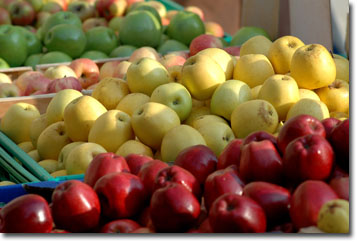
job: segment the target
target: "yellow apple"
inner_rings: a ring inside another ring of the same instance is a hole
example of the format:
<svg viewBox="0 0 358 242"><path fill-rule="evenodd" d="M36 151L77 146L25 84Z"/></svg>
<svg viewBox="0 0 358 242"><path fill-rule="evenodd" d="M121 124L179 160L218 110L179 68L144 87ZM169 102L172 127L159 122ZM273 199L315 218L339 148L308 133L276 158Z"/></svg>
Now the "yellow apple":
<svg viewBox="0 0 358 242"><path fill-rule="evenodd" d="M121 145L128 140L134 139L134 133L131 126L131 117L123 111L117 110L110 110L100 116L94 123L89 133L88 141L99 144L103 147L109 152L116 152Z"/></svg>
<svg viewBox="0 0 358 242"><path fill-rule="evenodd" d="M184 124L186 124L190 126L193 126L194 121L199 117L206 115L207 115L211 114L210 109L211 108L204 106L200 106L202 107L197 107L195 108L193 107L191 112L189 116L184 122Z"/></svg>
<svg viewBox="0 0 358 242"><path fill-rule="evenodd" d="M334 82L326 87L321 88L316 90L316 92L318 95L321 101L327 105L329 111L332 112L341 112L345 113L348 112L349 104L349 84L345 81L338 79L337 78Z"/></svg>
<svg viewBox="0 0 358 242"><path fill-rule="evenodd" d="M73 149L78 146L85 143L80 141L78 142L73 142L66 145L62 148L58 157L58 165L59 169L64 169L66 166L66 160L68 156L68 155L72 150Z"/></svg>
<svg viewBox="0 0 358 242"><path fill-rule="evenodd" d="M182 66L178 65L175 65L167 68L169 76L169 82L174 82L181 83Z"/></svg>
<svg viewBox="0 0 358 242"><path fill-rule="evenodd" d="M100 67L100 71L99 75L100 79L101 80L107 77L113 77L115 76L115 72L117 68L117 67L120 63L120 61L110 61L105 63Z"/></svg>
<svg viewBox="0 0 358 242"><path fill-rule="evenodd" d="M5 134L13 141L17 144L27 141L30 141L30 128L33 120L41 116L36 106L26 103L19 102L10 106L10 107L6 112L4 116L2 117L1 122L0 130Z"/></svg>
<svg viewBox="0 0 358 242"><path fill-rule="evenodd" d="M198 100L205 100L210 99L213 93L218 86L226 80L225 73L219 64L213 59L207 55L202 54L198 54L187 59L183 67L182 71L181 82L189 91L194 98Z"/></svg>
<svg viewBox="0 0 358 242"><path fill-rule="evenodd" d="M0 83L12 83L12 81L9 76L4 73L0 73Z"/></svg>
<svg viewBox="0 0 358 242"><path fill-rule="evenodd" d="M230 120L232 112L238 105L251 99L251 90L249 86L245 83L241 81L237 80L228 80L220 85L215 91L211 99L210 108L212 113L223 117L228 120Z"/></svg>
<svg viewBox="0 0 358 242"><path fill-rule="evenodd" d="M263 85L259 85L257 86L256 86L252 88L251 89L251 98L252 100L257 99L258 99L258 95L262 86Z"/></svg>
<svg viewBox="0 0 358 242"><path fill-rule="evenodd" d="M66 160L65 167L68 175L79 174L84 174L88 166L95 156L102 153L106 153L107 152L103 147L98 144L92 143L84 143L72 149L68 156Z"/></svg>
<svg viewBox="0 0 358 242"><path fill-rule="evenodd" d="M128 61L121 61L115 68L114 72L114 76L113 77L124 79L126 77L126 73L127 73L129 67L132 63Z"/></svg>
<svg viewBox="0 0 358 242"><path fill-rule="evenodd" d="M231 128L226 124L219 122L210 122L212 123L207 123L203 125L202 125L197 129L203 137L208 147L214 152L217 157L220 155L227 145L231 140L235 139L234 133L233 132Z"/></svg>
<svg viewBox="0 0 358 242"><path fill-rule="evenodd" d="M118 155L125 157L130 154L138 154L145 155L151 157L153 157L153 153L150 147L147 146L139 141L135 140L128 140L120 146L116 153Z"/></svg>
<svg viewBox="0 0 358 242"><path fill-rule="evenodd" d="M37 142L38 138L44 129L48 126L47 123L47 119L46 114L42 114L37 118L32 121L30 128L30 138L32 143L35 149L37 146Z"/></svg>
<svg viewBox="0 0 358 242"><path fill-rule="evenodd" d="M296 81L292 77L279 74L277 74L270 77L266 80L262 86L258 95L258 99L266 100L272 104L277 112L280 120L284 120L290 107L300 99L298 87Z"/></svg>
<svg viewBox="0 0 358 242"><path fill-rule="evenodd" d="M206 145L205 139L202 136L198 131L190 126L186 125L180 125L168 131L163 138L161 146L161 154L163 161L167 162L171 161L175 161L178 154L184 149L188 147L201 144L202 145Z"/></svg>
<svg viewBox="0 0 358 242"><path fill-rule="evenodd" d="M233 111L231 118L231 127L234 133L237 138L244 138L251 133L257 131L265 131L269 133L274 133L276 129L279 122L277 111L275 109L272 104L264 100L258 100L251 100L241 104Z"/></svg>
<svg viewBox="0 0 358 242"><path fill-rule="evenodd" d="M94 98L86 95L75 99L69 103L66 107L64 111L64 119L66 130L68 135L72 141L87 141L89 132L93 124L97 118L108 110L98 101Z"/></svg>
<svg viewBox="0 0 358 242"><path fill-rule="evenodd" d="M26 153L27 153L35 149L31 141L26 141L21 143L20 144L19 142L18 147L21 149Z"/></svg>
<svg viewBox="0 0 358 242"><path fill-rule="evenodd" d="M205 125L209 123L213 123L218 122L228 125L228 122L223 118L219 116L215 115L214 115L208 114L210 115L205 115L197 117L193 122L193 123L192 127L198 130L202 125Z"/></svg>
<svg viewBox="0 0 358 242"><path fill-rule="evenodd" d="M320 101L320 98L319 97L314 91L302 88L299 89L300 99L306 98L310 98L315 100Z"/></svg>
<svg viewBox="0 0 358 242"><path fill-rule="evenodd" d="M249 54L262 54L268 57L269 50L273 42L266 37L262 35L258 35L251 38L242 44L240 48L240 57Z"/></svg>
<svg viewBox="0 0 358 242"><path fill-rule="evenodd" d="M47 124L49 125L56 122L63 121L63 119L64 111L67 105L73 100L79 97L83 96L84 95L80 92L76 90L72 89L64 89L66 90L62 90L55 94L55 95L51 100L47 107L46 112Z"/></svg>
<svg viewBox="0 0 358 242"><path fill-rule="evenodd" d="M143 93L149 96L151 95L155 88L161 85L169 82L169 76L168 72L164 66L159 62L155 60L148 58L143 58L132 63L128 69L126 78L127 80L128 86L131 92L138 92Z"/></svg>
<svg viewBox="0 0 358 242"><path fill-rule="evenodd" d="M37 150L33 150L27 153L34 161L39 162L41 159L39 154Z"/></svg>
<svg viewBox="0 0 358 242"><path fill-rule="evenodd" d="M169 130L175 127L180 125L180 120L176 112L172 109L160 103L148 102L142 106L137 109L132 116L131 123L135 134L139 139L143 143L156 150L160 148L163 137Z"/></svg>
<svg viewBox="0 0 358 242"><path fill-rule="evenodd" d="M294 36L284 36L275 40L271 46L268 53L268 57L274 69L276 74L284 74L290 71L291 60L294 53L299 47L304 46L304 43L298 38Z"/></svg>
<svg viewBox="0 0 358 242"><path fill-rule="evenodd" d="M160 57L158 53L155 48L149 47L143 47L136 49L131 55L128 61L133 63L143 58L149 58L154 60L159 61Z"/></svg>
<svg viewBox="0 0 358 242"><path fill-rule="evenodd" d="M14 185L17 184L11 181L1 181L0 184L0 186L5 186Z"/></svg>
<svg viewBox="0 0 358 242"><path fill-rule="evenodd" d="M50 79L57 79L65 77L73 77L77 78L77 76L73 69L68 66L64 65L58 65L60 66L50 67L44 72L44 74L45 76Z"/></svg>
<svg viewBox="0 0 358 242"><path fill-rule="evenodd" d="M250 86L250 88L263 84L266 79L271 76L275 74L272 66L269 60L265 55L259 54L249 54L239 58L236 65L234 70L233 79L239 80L244 82Z"/></svg>
<svg viewBox="0 0 358 242"><path fill-rule="evenodd" d="M311 115L311 116L315 117L320 120L322 120L330 117L328 108L327 108L326 104L320 101L314 100L315 99L303 98L305 99L301 99L293 105L291 107L287 114L286 120L288 120L293 117L303 114Z"/></svg>
<svg viewBox="0 0 358 242"><path fill-rule="evenodd" d="M160 103L165 105L169 107L174 110L177 114L181 121L185 120L190 114L192 107L192 99L190 94L188 90L182 85L178 83L169 83L158 86L154 91L151 96L150 101Z"/></svg>
<svg viewBox="0 0 358 242"><path fill-rule="evenodd" d="M131 93L122 98L115 109L120 110L127 113L128 115L132 116L135 110L144 104L150 101L150 97L148 95L141 93Z"/></svg>
<svg viewBox="0 0 358 242"><path fill-rule="evenodd" d="M336 78L336 68L335 63L331 55L327 49L323 45L317 44L309 44L311 45L306 45L299 48L295 51L292 57L290 71L292 76L296 81L299 87L309 89L311 90L327 86L333 82Z"/></svg>
<svg viewBox="0 0 358 242"><path fill-rule="evenodd" d="M57 177L66 176L67 174L66 170L62 169L60 170L58 170L52 173L50 173L51 176L55 178Z"/></svg>
<svg viewBox="0 0 358 242"><path fill-rule="evenodd" d="M42 132L38 138L37 145L37 149L41 159L52 159L57 160L60 152L63 147L68 144L71 143L71 140L67 134L64 121L60 121L55 123L54 123L49 126Z"/></svg>
<svg viewBox="0 0 358 242"><path fill-rule="evenodd" d="M336 67L336 79L338 79L346 81L348 84L349 82L349 60L339 55L335 54L333 54L333 59L335 63Z"/></svg>
<svg viewBox="0 0 358 242"><path fill-rule="evenodd" d="M192 99L192 108L197 108L201 107L206 106L204 99L203 101L197 100L193 98Z"/></svg>
<svg viewBox="0 0 358 242"><path fill-rule="evenodd" d="M58 162L57 160L47 159L46 160L42 160L37 163L49 173L52 173L58 170Z"/></svg>
<svg viewBox="0 0 358 242"><path fill-rule="evenodd" d="M332 118L336 118L340 120L344 120L349 118L349 114L348 113L338 112L330 112L330 117Z"/></svg>
<svg viewBox="0 0 358 242"><path fill-rule="evenodd" d="M210 57L220 65L225 74L226 81L232 78L233 74L234 65L232 56L225 51L225 50L218 48L207 48L197 53L197 55L206 55L209 57Z"/></svg>
<svg viewBox="0 0 358 242"><path fill-rule="evenodd" d="M117 78L108 77L103 79L102 79L95 88L92 93L92 96L105 106L107 110L115 109L118 104L122 98L128 94L129 94L129 89L127 83L121 79Z"/></svg>

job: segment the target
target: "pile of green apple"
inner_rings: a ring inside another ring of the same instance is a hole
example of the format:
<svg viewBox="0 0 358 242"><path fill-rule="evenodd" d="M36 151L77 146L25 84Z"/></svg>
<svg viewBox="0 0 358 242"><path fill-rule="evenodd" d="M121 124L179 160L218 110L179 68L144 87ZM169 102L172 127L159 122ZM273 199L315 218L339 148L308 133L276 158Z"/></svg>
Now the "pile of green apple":
<svg viewBox="0 0 358 242"><path fill-rule="evenodd" d="M38 64L69 62L74 59L79 58L102 59L116 57L127 57L137 48L145 46L156 48L160 54L165 54L170 51L188 50L189 45L194 38L207 32L220 37L225 36L222 27L217 23L210 21L204 22L204 13L197 7L188 7L183 11L167 11L164 5L158 1L108 0L18 0L0 0L0 68L16 67L24 65L33 67Z"/></svg>

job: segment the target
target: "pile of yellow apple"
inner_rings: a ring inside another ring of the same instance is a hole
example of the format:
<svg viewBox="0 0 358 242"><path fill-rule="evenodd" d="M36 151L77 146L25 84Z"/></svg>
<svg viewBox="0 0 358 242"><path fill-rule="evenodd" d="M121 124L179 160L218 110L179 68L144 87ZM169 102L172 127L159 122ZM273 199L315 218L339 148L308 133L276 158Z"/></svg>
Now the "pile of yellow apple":
<svg viewBox="0 0 358 242"><path fill-rule="evenodd" d="M91 96L85 95L75 90L68 89L58 92L48 105L46 113L41 115L35 106L23 103L13 104L1 120L1 130L50 173L54 176L84 173L88 165L98 153L113 152L119 155L126 156L131 153L144 154L166 162L174 161L179 152L187 147L199 144L207 145L218 157L230 141L236 138L243 138L252 132L262 130L276 135L284 121L299 114L309 114L321 120L331 117L343 119L349 117L349 61L343 57L332 55L324 46L317 44L305 45L301 40L293 36L284 36L272 42L263 36L255 36L241 46L240 56L235 57L218 48L208 48L188 58L182 66L175 66L168 69L157 60L146 57L130 63L124 79L109 77L102 79L95 87Z"/></svg>

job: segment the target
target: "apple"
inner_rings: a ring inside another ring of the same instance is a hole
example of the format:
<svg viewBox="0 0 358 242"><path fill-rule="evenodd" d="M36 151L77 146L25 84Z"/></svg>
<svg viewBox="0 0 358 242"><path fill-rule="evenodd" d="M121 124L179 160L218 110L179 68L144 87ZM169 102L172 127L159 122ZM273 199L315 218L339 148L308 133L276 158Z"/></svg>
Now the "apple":
<svg viewBox="0 0 358 242"><path fill-rule="evenodd" d="M218 158L217 167L218 170L222 170L231 165L236 165L238 168L240 164L241 150L241 146L244 140L240 139L232 139L227 145Z"/></svg>
<svg viewBox="0 0 358 242"><path fill-rule="evenodd" d="M157 189L154 193L151 198L150 205L150 217L154 226L155 230L159 232L181 232L185 231L193 225L196 221L199 216L200 212L200 204L193 194L186 188L182 185L176 183L172 183L164 187Z"/></svg>
<svg viewBox="0 0 358 242"><path fill-rule="evenodd" d="M120 146L118 150L116 152L117 155L120 155L125 157L131 154L135 154L144 155L151 157L153 157L153 153L152 149L148 146L144 144L139 141L135 140L128 140Z"/></svg>
<svg viewBox="0 0 358 242"><path fill-rule="evenodd" d="M120 110L127 113L130 116L132 116L135 111L140 107L146 103L147 103L150 101L150 97L145 94L141 93L129 93L129 94L122 98L119 102L116 108L118 110Z"/></svg>
<svg viewBox="0 0 358 242"><path fill-rule="evenodd" d="M338 198L337 194L334 191L329 185L322 181L307 180L302 183L296 188L291 197L290 206L289 210L291 219L296 229L305 228L303 227L313 226L317 224L317 222L319 211L322 205L327 202Z"/></svg>
<svg viewBox="0 0 358 242"><path fill-rule="evenodd" d="M123 19L123 16L118 16L114 17L109 21L108 26L110 28L114 31L116 35L118 35L120 28L121 23Z"/></svg>
<svg viewBox="0 0 358 242"><path fill-rule="evenodd" d="M129 115L119 110L110 110L98 117L95 121L92 127L89 132L88 139L89 143L90 142L96 143L100 145L110 152L116 152L123 143L129 140L134 139L134 133L131 126L131 119Z"/></svg>
<svg viewBox="0 0 358 242"><path fill-rule="evenodd" d="M334 118L330 117L332 118L327 118L321 121L322 125L324 126L327 140L330 140L331 133L334 127L340 123L342 121L338 120L340 119Z"/></svg>
<svg viewBox="0 0 358 242"><path fill-rule="evenodd" d="M277 149L278 147L277 142L277 140L275 136L271 134L264 131L256 131L258 132L254 132L249 135L243 140L242 145L243 146L250 143L255 141L256 142L262 141L264 140L268 140L272 142ZM279 151L278 149L276 150Z"/></svg>
<svg viewBox="0 0 358 242"><path fill-rule="evenodd" d="M333 54L333 59L335 63L336 67L336 79L338 79L346 81L348 84L349 82L349 60L343 57L336 54Z"/></svg>
<svg viewBox="0 0 358 242"><path fill-rule="evenodd" d="M81 84L77 78L73 77L65 77L57 79L56 79L52 81L51 82L47 87L47 92L50 93L56 93L62 90L69 89L80 91L82 90L82 88Z"/></svg>
<svg viewBox="0 0 358 242"><path fill-rule="evenodd" d="M240 56L240 47L236 46L228 46L230 47L225 47L224 50L229 54L235 57L236 56Z"/></svg>
<svg viewBox="0 0 358 242"><path fill-rule="evenodd" d="M290 68L291 75L296 81L299 87L302 88L310 89L310 90L324 87L331 84L336 78L336 68L335 63L331 55L327 49L323 45L317 44L311 44L302 46L295 51L292 57Z"/></svg>
<svg viewBox="0 0 358 242"><path fill-rule="evenodd" d="M320 98L319 97L314 91L306 89L301 88L299 89L300 99L306 98L310 98L315 100L320 101Z"/></svg>
<svg viewBox="0 0 358 242"><path fill-rule="evenodd" d="M50 174L57 171L58 169L58 162L57 160L49 159L44 159L40 161L39 160L38 165L39 165L44 169Z"/></svg>
<svg viewBox="0 0 358 242"><path fill-rule="evenodd" d="M118 46L118 40L113 30L108 27L98 26L100 27L95 27L88 30L87 30L85 34L87 39L86 50L93 50L100 51L108 55Z"/></svg>
<svg viewBox="0 0 358 242"><path fill-rule="evenodd" d="M244 26L246 27L241 27L232 37L232 39L230 43L231 46L240 46L246 42L248 40L253 37L258 35L262 35L268 38L269 39L271 39L269 35L263 28L252 26Z"/></svg>
<svg viewBox="0 0 358 242"><path fill-rule="evenodd" d="M73 69L83 88L86 88L98 82L99 82L99 69L97 65L93 60L85 58L80 58L75 60L74 60L70 63L69 68Z"/></svg>
<svg viewBox="0 0 358 242"><path fill-rule="evenodd" d="M223 45L219 38L210 34L201 34L192 40L190 44L190 56L192 56L203 50L207 48L223 48Z"/></svg>
<svg viewBox="0 0 358 242"><path fill-rule="evenodd" d="M150 58L154 60L160 61L160 57L158 53L154 48L146 46L146 47L137 48L130 56L129 60L128 61L133 63L136 62L141 59L145 57Z"/></svg>
<svg viewBox="0 0 358 242"><path fill-rule="evenodd" d="M143 93L149 96L151 95L155 88L161 85L169 82L169 75L167 71L164 66L157 61L147 57L138 60L132 63L129 67L127 73L127 81L129 88L131 92L138 92Z"/></svg>
<svg viewBox="0 0 358 242"><path fill-rule="evenodd" d="M6 69L10 68L9 64L4 60L5 59L0 58L0 69ZM0 73L0 74L4 74L2 73ZM1 81L1 77L0 79Z"/></svg>
<svg viewBox="0 0 358 242"><path fill-rule="evenodd" d="M291 181L297 184L305 180L326 180L330 175L332 170L334 159L334 153L332 147L326 139L320 135L314 134L309 134L304 136L296 138L287 145L283 158L283 164L285 175L287 180Z"/></svg>
<svg viewBox="0 0 358 242"><path fill-rule="evenodd" d="M47 2L43 2L43 5L41 9L41 12L47 12L51 14L58 13L56 12L64 11L64 10L63 6L59 3L55 1L51 1Z"/></svg>
<svg viewBox="0 0 358 242"><path fill-rule="evenodd" d="M142 182L148 195L151 196L157 187L158 188L155 183L156 181L156 177L158 176L159 172L165 168L169 167L170 166L166 163L159 160L151 160L149 161L144 163L141 167L138 173L138 176Z"/></svg>
<svg viewBox="0 0 358 242"><path fill-rule="evenodd" d="M161 64L168 70L169 73L169 68L175 66L179 66L179 69L185 63L186 59L183 57L182 56L171 53L169 53L161 58L160 60Z"/></svg>
<svg viewBox="0 0 358 242"><path fill-rule="evenodd" d="M240 57L250 54L261 54L266 56L267 58L268 56L269 50L272 44L272 41L268 38L262 35L258 35L252 37L242 44L240 50Z"/></svg>
<svg viewBox="0 0 358 242"><path fill-rule="evenodd" d="M71 101L66 107L64 111L64 118L65 126L69 136L72 141L87 141L89 132L94 123L97 118L108 110L98 101L94 98L90 96L85 95L77 98Z"/></svg>
<svg viewBox="0 0 358 242"><path fill-rule="evenodd" d="M31 32L31 30L24 27L17 26L14 28L16 28L22 33L26 40L27 52L28 56L33 54L37 54L42 52L42 44L40 40L37 37L34 32Z"/></svg>
<svg viewBox="0 0 358 242"><path fill-rule="evenodd" d="M350 157L349 153L350 147L349 149L350 144L349 141L350 137L349 130L349 119L346 119L335 126L331 132L330 138L330 142L333 148L336 155L336 160L338 165L342 168L347 171L349 171L349 157Z"/></svg>
<svg viewBox="0 0 358 242"><path fill-rule="evenodd" d="M130 57L137 48L133 46L129 45L121 45L116 48L110 53L109 57L113 58L120 57Z"/></svg>
<svg viewBox="0 0 358 242"><path fill-rule="evenodd" d="M130 233L135 230L141 228L141 227L138 223L133 220L127 219L119 219L110 222L101 227L100 233Z"/></svg>
<svg viewBox="0 0 358 242"><path fill-rule="evenodd" d="M88 184L90 187L94 187L97 181L98 180L105 175L110 173L119 172L129 172L130 170L124 157L116 155L114 153L108 152L110 153L105 153L99 154L93 158L86 171L84 177L84 183Z"/></svg>
<svg viewBox="0 0 358 242"><path fill-rule="evenodd" d="M44 198L38 195L34 194L28 194L19 196L8 203L0 210L0 233L48 233L52 230L53 226L53 221L48 203ZM20 224L19 222L20 217L22 222Z"/></svg>
<svg viewBox="0 0 358 242"><path fill-rule="evenodd" d="M51 15L46 21L42 27L43 27L43 36L45 36L50 29L57 25L64 24L68 24L81 28L82 24L81 19L75 14L71 12L67 11L60 11Z"/></svg>
<svg viewBox="0 0 358 242"><path fill-rule="evenodd" d="M43 55L40 59L39 64L47 64L56 63L71 62L72 60L72 58L68 55L62 52L56 51L52 51Z"/></svg>
<svg viewBox="0 0 358 242"><path fill-rule="evenodd" d="M36 148L38 138L44 129L48 126L47 121L46 114L43 114L38 117L34 119L31 123L30 130L30 139L34 147Z"/></svg>
<svg viewBox="0 0 358 242"><path fill-rule="evenodd" d="M42 0L28 0L28 1L31 5L36 13L37 13L42 9L43 5L43 4Z"/></svg>
<svg viewBox="0 0 358 242"><path fill-rule="evenodd" d="M78 146L85 143L86 142L72 142L66 145L62 148L58 157L58 167L59 169L63 169L66 173L67 175L67 171L65 170L66 164L66 160L69 154L72 150L73 149Z"/></svg>
<svg viewBox="0 0 358 242"><path fill-rule="evenodd" d="M331 188L335 191L339 198L349 201L349 182L349 178L348 176L346 177L337 177L330 180L329 184Z"/></svg>
<svg viewBox="0 0 358 242"><path fill-rule="evenodd" d="M12 24L17 25L21 25L26 26L24 25L29 25L34 21L36 13L31 4L26 1L23 1L17 0L12 2L8 5L7 9L10 15Z"/></svg>
<svg viewBox="0 0 358 242"><path fill-rule="evenodd" d="M182 66L180 65L176 65L172 66L168 68L167 68L169 75L169 82L174 82L181 83Z"/></svg>
<svg viewBox="0 0 358 242"><path fill-rule="evenodd" d="M74 72L72 68L66 65L60 64L60 65L49 67L44 73L44 75L48 78L53 80L67 77L72 77L77 78L77 76L75 72Z"/></svg>
<svg viewBox="0 0 358 242"><path fill-rule="evenodd" d="M131 173L137 176L142 166L148 162L153 160L153 158L149 156L138 154L130 154L126 156L125 159L127 163Z"/></svg>
<svg viewBox="0 0 358 242"><path fill-rule="evenodd" d="M95 27L101 27L99 26L107 27L108 25L108 23L106 19L105 18L93 17L94 18L89 18L84 21L83 20L82 28L84 32L86 32L91 29Z"/></svg>
<svg viewBox="0 0 358 242"><path fill-rule="evenodd" d="M164 42L165 43L160 44L158 48L158 52L163 55L167 54L171 52L178 51L185 51L190 49L187 46L176 40L169 39Z"/></svg>
<svg viewBox="0 0 358 242"><path fill-rule="evenodd" d="M27 55L27 48L26 39L22 32L15 27L11 25L6 24L4 25L0 25L0 59L3 59L10 67L14 67L21 66L25 62ZM4 66L4 64L1 65Z"/></svg>
<svg viewBox="0 0 358 242"><path fill-rule="evenodd" d="M212 113L223 117L228 120L232 119L230 118L233 111L238 105L251 99L251 91L249 86L245 83L241 81L237 80L228 80L217 87L212 96L210 103L210 109Z"/></svg>
<svg viewBox="0 0 358 242"><path fill-rule="evenodd" d="M118 64L122 63L119 61L110 61L106 62L100 67L99 72L99 80L101 80L107 77L114 77L115 73L115 70L118 65Z"/></svg>
<svg viewBox="0 0 358 242"><path fill-rule="evenodd" d="M225 82L225 73L219 64L210 57L206 55L199 55L201 54L190 57L184 64L182 69L181 82L189 91L194 98L200 100L205 100L210 99L213 94L215 90L221 83Z"/></svg>
<svg viewBox="0 0 358 242"><path fill-rule="evenodd" d="M20 95L20 91L18 87L15 84L11 83L0 83L0 98L13 97L21 96Z"/></svg>
<svg viewBox="0 0 358 242"><path fill-rule="evenodd" d="M84 1L73 1L68 4L67 11L73 12L75 14L80 18L83 23L86 19L94 17L96 12L94 11L96 10L94 5Z"/></svg>
<svg viewBox="0 0 358 242"><path fill-rule="evenodd" d="M139 214L144 206L147 199L147 196L144 185L138 177L132 174L123 172L114 172L103 176L95 183L94 189L98 196L100 200L101 206L101 210L103 215L111 219L117 219L133 217L135 215Z"/></svg>
<svg viewBox="0 0 358 242"><path fill-rule="evenodd" d="M72 232L85 232L95 228L99 223L101 210L99 198L94 190L88 185L80 181L74 180L69 180L62 183L56 187L52 194L52 203L51 210L56 227Z"/></svg>
<svg viewBox="0 0 358 242"><path fill-rule="evenodd" d="M8 13L7 9L0 7L0 25L4 24L8 24L11 25L11 18L9 12Z"/></svg>
<svg viewBox="0 0 358 242"><path fill-rule="evenodd" d="M228 125L228 123L225 119L221 117L216 115L209 114L207 115L200 116L194 119L191 126L196 129L198 130L204 125L205 125L218 122L223 124Z"/></svg>
<svg viewBox="0 0 358 242"><path fill-rule="evenodd" d="M121 62L115 67L114 72L114 77L119 78L125 80L126 80L126 75L130 65L131 65L131 62L127 61L123 61Z"/></svg>
<svg viewBox="0 0 358 242"><path fill-rule="evenodd" d="M20 102L10 106L2 118L1 123L0 130L6 135L13 141L17 144L27 141L30 141L30 129L32 121L40 116L40 114L36 106L26 103Z"/></svg>
<svg viewBox="0 0 358 242"><path fill-rule="evenodd" d="M209 175L205 180L204 189L204 201L206 210L209 211L212 205L217 198L226 193L242 195L243 189L245 185L241 178L239 176L238 171L236 165L231 165L224 169L217 170Z"/></svg>
<svg viewBox="0 0 358 242"><path fill-rule="evenodd" d="M196 178L190 172L179 166L175 165L174 165L160 170L157 174L154 183L154 191L161 188L165 187L173 183L176 183L182 185L186 188L191 192L192 192L197 199L201 199L201 193L200 184Z"/></svg>
<svg viewBox="0 0 358 242"><path fill-rule="evenodd" d="M315 117L320 120L330 117L330 114L327 106L324 102L315 100L313 99L305 98L299 100L291 106L287 113L286 120L288 120L293 117L304 114L310 115Z"/></svg>
<svg viewBox="0 0 358 242"><path fill-rule="evenodd" d="M97 11L100 16L103 17L108 20L108 21L114 17L123 15L127 6L127 4L126 0L97 0L95 6Z"/></svg>
<svg viewBox="0 0 358 242"><path fill-rule="evenodd" d="M344 233L348 234L350 231L350 218L349 220L350 215L349 202L345 200L341 199L334 199L323 204L319 211L317 225L318 228L326 233L334 233L338 234L340 233Z"/></svg>
<svg viewBox="0 0 358 242"><path fill-rule="evenodd" d="M265 213L263 209L257 202L250 198L236 194L226 193L217 198L212 205L210 209L209 216L209 221L213 232L220 233L262 233L266 231L266 217Z"/></svg>
<svg viewBox="0 0 358 242"><path fill-rule="evenodd" d="M224 37L224 33L225 35L223 28L219 23L212 21L206 21L204 22L206 33L217 37Z"/></svg>
<svg viewBox="0 0 358 242"><path fill-rule="evenodd" d="M0 84L5 83L11 84L12 82L12 81L9 75L8 75L4 73L0 73Z"/></svg>
<svg viewBox="0 0 358 242"><path fill-rule="evenodd" d="M349 84L345 81L337 79L336 80L327 86L315 90L319 97L322 102L326 104L329 111L330 112L340 112L347 113L349 108Z"/></svg>

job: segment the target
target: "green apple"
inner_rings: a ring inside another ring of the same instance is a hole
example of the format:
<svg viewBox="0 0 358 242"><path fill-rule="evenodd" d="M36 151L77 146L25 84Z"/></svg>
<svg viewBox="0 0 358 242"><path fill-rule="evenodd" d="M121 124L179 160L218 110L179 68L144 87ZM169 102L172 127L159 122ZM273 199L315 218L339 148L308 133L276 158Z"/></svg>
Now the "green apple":
<svg viewBox="0 0 358 242"><path fill-rule="evenodd" d="M140 3L136 5L131 8L130 9L127 14L131 12L137 11L139 10L143 10L148 11L154 15L157 19L159 22L160 24L161 22L161 18L157 10L153 7L149 5L147 4L149 3L144 2L140 2Z"/></svg>
<svg viewBox="0 0 358 242"><path fill-rule="evenodd" d="M116 48L118 45L118 40L113 30L107 27L100 26L91 29L86 32L86 36L87 40L86 50L95 50L100 51L108 55L110 54L112 50Z"/></svg>
<svg viewBox="0 0 358 242"><path fill-rule="evenodd" d="M0 69L5 69L10 68L9 64L4 60L5 59L0 58Z"/></svg>
<svg viewBox="0 0 358 242"><path fill-rule="evenodd" d="M72 60L72 58L68 55L62 52L57 51L53 51L45 54L41 57L39 65L40 64L47 64L54 63L71 62Z"/></svg>
<svg viewBox="0 0 358 242"><path fill-rule="evenodd" d="M270 40L271 40L270 36L269 35L263 28L251 26L246 26L241 28L234 34L230 43L231 46L240 46L245 42L252 37L259 35L262 35L266 37Z"/></svg>
<svg viewBox="0 0 358 242"><path fill-rule="evenodd" d="M180 42L176 40L172 40L170 39L168 40L167 40L162 44L158 47L158 52L163 55L167 54L168 52L179 51L185 51L190 49L187 46Z"/></svg>
<svg viewBox="0 0 358 242"><path fill-rule="evenodd" d="M160 42L161 36L161 24L158 20L151 12L143 10L138 10L130 13L124 17L119 33L119 38L122 44L131 45L138 47L149 46L154 48L158 46Z"/></svg>
<svg viewBox="0 0 358 242"><path fill-rule="evenodd" d="M215 91L211 99L210 108L212 113L223 117L228 120L231 120L231 115L233 111L238 105L251 99L251 90L249 86L245 83L241 81L237 80L228 80L220 85Z"/></svg>
<svg viewBox="0 0 358 242"><path fill-rule="evenodd" d="M28 55L37 54L42 52L42 46L41 42L34 33L23 27L17 26L14 27L19 30L24 36L26 40L27 49L27 53Z"/></svg>
<svg viewBox="0 0 358 242"><path fill-rule="evenodd" d="M82 29L74 25L68 24L60 24L51 28L46 34L44 38L44 43L48 51L59 51L67 54L71 57L74 58L78 57L82 54L85 49L86 45L86 36Z"/></svg>
<svg viewBox="0 0 358 242"><path fill-rule="evenodd" d="M150 101L164 104L172 109L177 113L179 117L181 122L185 120L189 115L191 111L192 107L192 101L191 96L188 90L182 85L178 83L168 83L158 86L152 93Z"/></svg>
<svg viewBox="0 0 358 242"><path fill-rule="evenodd" d="M27 0L27 2L29 2L32 6L35 11L35 12L39 12L43 6L44 3L43 0Z"/></svg>
<svg viewBox="0 0 358 242"><path fill-rule="evenodd" d="M60 24L69 24L74 25L80 28L81 28L82 24L81 19L75 14L71 12L66 11L60 11L50 16L46 21L43 26L43 36L45 36L47 32L48 31L53 27Z"/></svg>
<svg viewBox="0 0 358 242"><path fill-rule="evenodd" d="M180 11L173 17L169 24L166 32L171 39L174 39L179 41L188 46L189 46L192 40L198 36L202 34L205 34L205 26L203 22L198 15L192 12L186 11Z"/></svg>
<svg viewBox="0 0 358 242"><path fill-rule="evenodd" d="M44 54L42 53L38 53L40 54L33 54L27 57L26 62L25 60L24 66L31 66L35 71L36 65L38 65L39 64L41 59Z"/></svg>
<svg viewBox="0 0 358 242"><path fill-rule="evenodd" d="M161 37L160 43L159 46L160 46L165 42L168 40L169 40L169 38L166 34L162 34Z"/></svg>
<svg viewBox="0 0 358 242"><path fill-rule="evenodd" d="M108 55L100 51L92 50L91 51L87 51L82 54L81 57L82 58L87 58L92 60L105 59L109 58Z"/></svg>
<svg viewBox="0 0 358 242"><path fill-rule="evenodd" d="M16 28L10 25L0 25L0 57L8 63L11 67L15 67L20 66L24 63L27 57L27 48L26 39L24 35Z"/></svg>
<svg viewBox="0 0 358 242"><path fill-rule="evenodd" d="M109 57L113 58L120 57L127 57L131 56L131 55L137 48L133 46L129 45L123 45L116 48L110 53Z"/></svg>
<svg viewBox="0 0 358 242"><path fill-rule="evenodd" d="M115 16L117 17L113 17L110 21L109 20L108 27L111 29L118 35L120 28L121 22L123 21L123 17L121 16Z"/></svg>

